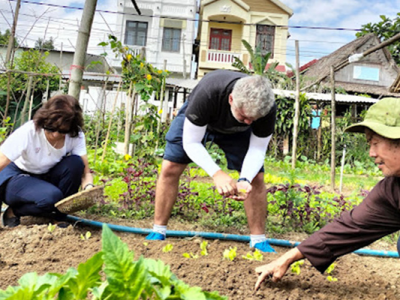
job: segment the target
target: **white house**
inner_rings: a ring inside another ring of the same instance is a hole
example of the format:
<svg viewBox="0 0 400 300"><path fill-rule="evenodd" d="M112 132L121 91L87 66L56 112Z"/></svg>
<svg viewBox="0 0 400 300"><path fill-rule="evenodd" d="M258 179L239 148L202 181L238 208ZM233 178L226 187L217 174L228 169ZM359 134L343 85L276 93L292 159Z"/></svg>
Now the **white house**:
<svg viewBox="0 0 400 300"><path fill-rule="evenodd" d="M189 78L191 73L191 66L193 47L193 42L196 35L195 30L196 4L196 0L171 0L167 1L157 0L137 0L135 1L140 10L140 16L138 13L131 0L119 0L118 10L121 14L115 33L118 39L124 44L139 51L144 47L145 53L146 61L159 69L164 69L165 65L167 70L172 73L172 77L183 78ZM120 68L121 59L115 59L112 64L116 69Z"/></svg>

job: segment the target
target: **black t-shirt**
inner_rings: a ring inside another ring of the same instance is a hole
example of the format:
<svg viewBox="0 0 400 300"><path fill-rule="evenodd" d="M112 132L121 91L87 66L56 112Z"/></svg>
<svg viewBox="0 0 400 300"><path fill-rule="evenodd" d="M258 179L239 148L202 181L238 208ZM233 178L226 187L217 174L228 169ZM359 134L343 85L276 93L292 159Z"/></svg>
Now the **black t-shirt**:
<svg viewBox="0 0 400 300"><path fill-rule="evenodd" d="M188 98L188 106L186 110L185 115L192 123L198 126L203 126L207 125L208 130L226 134L230 134L244 131L251 127L254 134L259 137L266 137L273 134L276 117L276 104L272 107L270 112L265 116L258 119L250 125L238 122L232 114L229 102L229 97L237 80L248 76L247 74L225 70L218 70L206 74L192 91Z"/></svg>

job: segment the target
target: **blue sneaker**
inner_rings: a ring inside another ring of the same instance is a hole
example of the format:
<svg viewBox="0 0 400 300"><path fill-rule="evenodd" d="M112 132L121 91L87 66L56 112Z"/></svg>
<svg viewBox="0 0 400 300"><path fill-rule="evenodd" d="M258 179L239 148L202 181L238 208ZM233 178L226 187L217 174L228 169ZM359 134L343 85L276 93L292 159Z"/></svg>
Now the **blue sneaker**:
<svg viewBox="0 0 400 300"><path fill-rule="evenodd" d="M276 253L276 252L270 245L267 241L263 241L255 244L254 247L262 252L271 253Z"/></svg>
<svg viewBox="0 0 400 300"><path fill-rule="evenodd" d="M158 240L160 241L165 240L165 235L162 234L157 232L152 232L144 239L149 240Z"/></svg>

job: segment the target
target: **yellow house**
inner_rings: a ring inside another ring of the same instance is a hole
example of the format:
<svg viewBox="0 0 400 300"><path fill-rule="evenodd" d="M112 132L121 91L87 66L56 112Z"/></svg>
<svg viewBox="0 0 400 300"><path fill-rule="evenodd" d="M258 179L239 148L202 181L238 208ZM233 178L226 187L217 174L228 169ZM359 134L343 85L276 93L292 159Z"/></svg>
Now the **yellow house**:
<svg viewBox="0 0 400 300"><path fill-rule="evenodd" d="M234 57L240 58L246 66L249 66L249 55L241 40L244 39L255 49L256 46L260 47L263 52L272 52L269 63L276 62L280 62L276 70L285 71L286 53L286 46L288 35L288 21L294 12L291 9L281 2L277 0L201 0L200 9L199 35L198 39L200 43L198 65L198 79L202 78L206 73L218 69L225 69L238 70L231 66L234 61Z"/></svg>

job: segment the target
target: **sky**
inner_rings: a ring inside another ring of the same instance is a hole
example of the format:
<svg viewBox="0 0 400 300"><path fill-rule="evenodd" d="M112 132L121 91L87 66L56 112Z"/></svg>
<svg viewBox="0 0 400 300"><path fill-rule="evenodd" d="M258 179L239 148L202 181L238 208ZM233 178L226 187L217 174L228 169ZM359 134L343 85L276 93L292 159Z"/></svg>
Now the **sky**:
<svg viewBox="0 0 400 300"><path fill-rule="evenodd" d="M400 13L400 0L288 0L279 0L293 10L293 15L289 20L289 30L290 36L287 42L286 53L286 61L295 67L295 40L299 40L300 58L300 65L327 55L353 40L357 31L366 23L375 23L380 21L380 15L384 15L393 19ZM49 0L22 0L16 35L19 41L25 46L33 47L37 38L48 39L52 37L55 41L56 50L74 51L82 10L65 8L68 7L83 8L84 0L67 1ZM117 14L116 15L118 0L98 0L97 7L98 11L95 16L88 49L88 53L95 54L103 53L104 49L97 44L106 40L109 33L113 34L117 23L117 18L122 16ZM2 33L12 25L12 17L16 4L16 0L0 0L0 29ZM313 29L309 27L322 27L328 29ZM301 26L304 28L294 28L290 26ZM276 49L281 52L284 49Z"/></svg>

